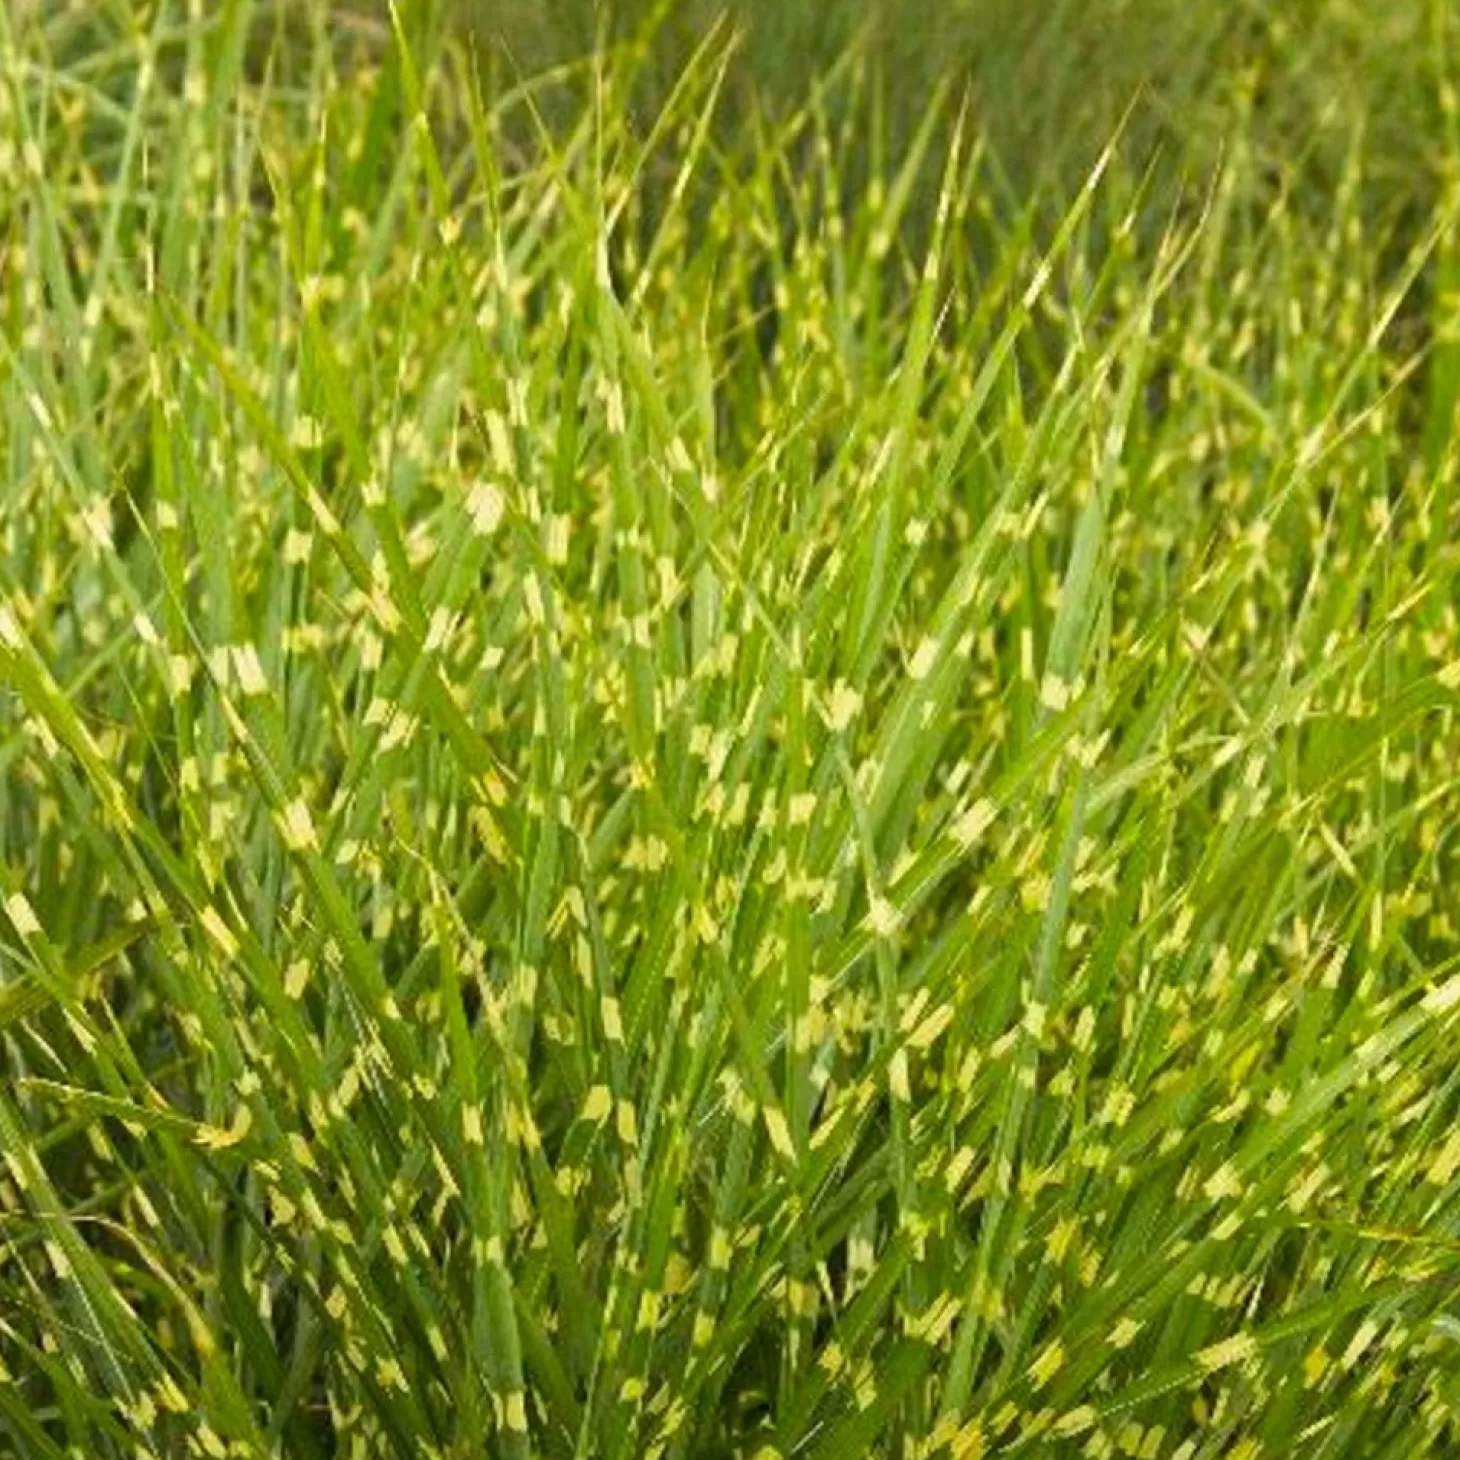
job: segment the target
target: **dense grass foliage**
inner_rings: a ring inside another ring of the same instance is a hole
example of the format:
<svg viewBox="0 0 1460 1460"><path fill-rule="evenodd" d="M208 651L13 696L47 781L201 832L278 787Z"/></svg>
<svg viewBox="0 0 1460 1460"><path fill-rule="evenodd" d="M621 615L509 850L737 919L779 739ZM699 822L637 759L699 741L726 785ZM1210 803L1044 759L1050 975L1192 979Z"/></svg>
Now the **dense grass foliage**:
<svg viewBox="0 0 1460 1460"><path fill-rule="evenodd" d="M0 1454L38 1460L893 1456L1418 1457L1460 1449L1460 864L1460 665L1454 100L1443 45L1426 48L1438 121L1411 138L1426 189L1375 190L1391 163L1362 104L1344 113L1327 183L1259 146L1266 100L1231 75L1221 162L1154 203L1141 149L1117 135L1068 194L1012 195L973 105L935 87L906 146L889 146L872 63L854 48L783 111L726 108L732 32L711 30L646 120L639 47L605 47L566 113L553 83L498 90L428 16L338 18L306 6L31 4L0 12L0 1071Z"/></svg>

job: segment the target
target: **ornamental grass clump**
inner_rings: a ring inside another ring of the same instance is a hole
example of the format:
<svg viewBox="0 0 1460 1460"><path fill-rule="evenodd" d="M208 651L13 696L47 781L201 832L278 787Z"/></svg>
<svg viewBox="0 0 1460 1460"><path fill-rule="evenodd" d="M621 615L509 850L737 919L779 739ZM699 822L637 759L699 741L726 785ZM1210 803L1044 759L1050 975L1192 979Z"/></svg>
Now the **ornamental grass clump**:
<svg viewBox="0 0 1460 1460"><path fill-rule="evenodd" d="M1063 1456L1438 1457L1460 1448L1459 912L1460 678L1453 193L1389 214L1374 203L1362 113L1320 208L1300 161L1278 175L1243 146L1244 77L1224 162L1159 199L1118 132L1077 189L1012 205L974 104L936 88L907 148L881 149L874 62L852 49L784 115L722 113L733 35L711 30L650 118L629 104L644 46L605 47L565 75L491 91L463 47L411 14L378 23L236 3L0 9L0 904L0 1454L42 1460Z"/></svg>

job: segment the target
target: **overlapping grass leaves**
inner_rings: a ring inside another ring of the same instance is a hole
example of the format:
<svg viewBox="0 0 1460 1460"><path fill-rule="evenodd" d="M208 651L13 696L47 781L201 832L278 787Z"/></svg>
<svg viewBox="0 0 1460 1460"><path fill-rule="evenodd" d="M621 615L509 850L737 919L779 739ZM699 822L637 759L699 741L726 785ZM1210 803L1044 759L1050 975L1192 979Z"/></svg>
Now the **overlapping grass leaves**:
<svg viewBox="0 0 1460 1460"><path fill-rule="evenodd" d="M647 136L631 127L632 48L600 58L594 106L565 134L534 115L534 90L483 98L466 58L402 27L352 56L327 32L256 67L256 13L240 2L210 17L94 15L90 62L65 61L67 12L1 22L7 160L0 585L0 870L6 915L0 981L0 1430L26 1456L976 1454L1440 1454L1453 1440L1456 932L1452 907L1456 664L1453 372L1442 370L1455 220L1443 209L1398 246L1364 207L1361 127L1328 226L1231 160L1157 227L1118 137L1054 229L1000 209L975 115L935 95L914 145L849 205L840 162L864 77L852 55L784 122L747 118L739 151L712 129L728 36L707 39ZM918 178L938 199L926 248L910 253L900 223ZM529 163L498 143L507 118L539 127Z"/></svg>

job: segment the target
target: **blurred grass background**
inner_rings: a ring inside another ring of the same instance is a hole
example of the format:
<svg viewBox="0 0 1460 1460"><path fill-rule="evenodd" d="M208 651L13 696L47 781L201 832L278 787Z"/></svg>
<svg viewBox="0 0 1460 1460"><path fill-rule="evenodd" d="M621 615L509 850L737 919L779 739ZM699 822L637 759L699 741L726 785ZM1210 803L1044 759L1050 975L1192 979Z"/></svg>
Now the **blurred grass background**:
<svg viewBox="0 0 1460 1460"><path fill-rule="evenodd" d="M935 5L882 0L625 0L608 6L583 0L447 0L454 22L473 32L496 85L585 58L601 36L620 43L653 32L640 75L640 100L646 120L662 102L691 52L719 18L738 39L721 126L734 126L749 113L781 114L805 101L812 81L850 48L862 48L878 80L888 150L906 145L939 81L969 99L975 127L1015 195L1067 195L1129 111L1123 150L1127 162L1149 170L1153 202L1209 172L1233 144L1252 150L1255 175L1297 190L1318 211L1355 144L1362 146L1369 216L1398 222L1432 206L1456 152L1454 100L1448 88L1458 15L1452 0L1070 0L951 0Z"/></svg>

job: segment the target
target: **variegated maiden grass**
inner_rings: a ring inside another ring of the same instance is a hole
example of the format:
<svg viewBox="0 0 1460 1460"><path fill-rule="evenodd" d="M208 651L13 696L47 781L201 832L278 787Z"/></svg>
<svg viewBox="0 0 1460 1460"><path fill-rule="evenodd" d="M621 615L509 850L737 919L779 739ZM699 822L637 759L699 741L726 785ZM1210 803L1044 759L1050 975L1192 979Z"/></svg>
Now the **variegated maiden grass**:
<svg viewBox="0 0 1460 1460"><path fill-rule="evenodd" d="M483 97L468 59L425 25L385 33L234 3L0 10L0 265L6 323L0 372L0 1453L34 1459L809 1456L1422 1457L1460 1447L1460 958L1455 897L1459 762L1453 206L1391 219L1367 208L1364 116L1323 208L1231 143L1224 166L1155 218L1119 137L1062 209L1007 210L974 112L939 94L905 154L880 153L865 60L850 54L784 123L745 117L733 149L712 128L731 36L712 32L655 118L632 120L633 47L598 55L579 125L540 128L530 156L500 142L538 117L533 87ZM848 197L840 164L856 128L872 128L870 185ZM902 226L920 188L937 203L922 231Z"/></svg>

